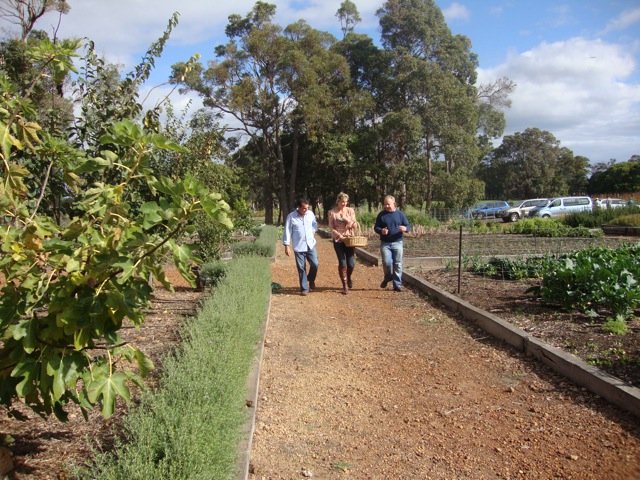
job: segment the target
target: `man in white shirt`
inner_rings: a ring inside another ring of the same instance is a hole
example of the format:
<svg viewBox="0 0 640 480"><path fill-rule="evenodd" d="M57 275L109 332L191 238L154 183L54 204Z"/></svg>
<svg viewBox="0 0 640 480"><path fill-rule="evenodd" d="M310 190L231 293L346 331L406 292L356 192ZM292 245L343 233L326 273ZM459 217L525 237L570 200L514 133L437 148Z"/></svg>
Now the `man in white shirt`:
<svg viewBox="0 0 640 480"><path fill-rule="evenodd" d="M315 288L315 283L318 267L318 259L316 247L315 233L318 229L316 218L313 212L309 210L309 202L305 199L298 199L296 202L296 210L292 211L287 217L285 222L282 242L287 256L291 256L291 249L294 253L298 275L301 294L306 295ZM306 270L306 263L309 262L309 270L307 274Z"/></svg>

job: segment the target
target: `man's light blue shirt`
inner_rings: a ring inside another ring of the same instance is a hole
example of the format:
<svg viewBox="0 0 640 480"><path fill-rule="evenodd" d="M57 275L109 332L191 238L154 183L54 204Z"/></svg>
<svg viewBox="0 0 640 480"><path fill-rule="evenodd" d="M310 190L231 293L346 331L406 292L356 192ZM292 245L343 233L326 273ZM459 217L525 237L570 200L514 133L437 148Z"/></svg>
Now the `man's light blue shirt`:
<svg viewBox="0 0 640 480"><path fill-rule="evenodd" d="M283 245L291 245L295 252L304 252L312 250L316 246L315 233L317 230L317 223L316 218L313 212L308 209L303 216L297 210L293 210L287 217L285 222L282 241Z"/></svg>

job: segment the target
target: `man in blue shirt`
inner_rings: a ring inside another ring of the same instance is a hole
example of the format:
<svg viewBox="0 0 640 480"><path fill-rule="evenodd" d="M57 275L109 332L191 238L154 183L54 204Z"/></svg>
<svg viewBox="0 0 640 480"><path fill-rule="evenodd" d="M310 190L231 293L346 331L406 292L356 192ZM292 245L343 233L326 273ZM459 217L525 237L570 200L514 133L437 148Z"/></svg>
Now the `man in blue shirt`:
<svg viewBox="0 0 640 480"><path fill-rule="evenodd" d="M302 295L307 295L310 289L315 289L315 283L318 267L318 259L316 247L315 233L318 229L316 218L313 212L309 210L309 202L305 199L298 199L296 202L296 210L292 211L287 217L285 222L282 242L284 246L286 255L290 257L293 248L298 273L300 289ZM306 272L306 263L309 262L309 273Z"/></svg>
<svg viewBox="0 0 640 480"><path fill-rule="evenodd" d="M380 235L380 249L383 266L384 278L379 287L386 288L388 283L392 281L394 291L402 291L402 285L403 234L411 230L411 226L405 214L396 208L395 198L388 194L384 199L384 210L377 215L376 221L374 227L374 231Z"/></svg>

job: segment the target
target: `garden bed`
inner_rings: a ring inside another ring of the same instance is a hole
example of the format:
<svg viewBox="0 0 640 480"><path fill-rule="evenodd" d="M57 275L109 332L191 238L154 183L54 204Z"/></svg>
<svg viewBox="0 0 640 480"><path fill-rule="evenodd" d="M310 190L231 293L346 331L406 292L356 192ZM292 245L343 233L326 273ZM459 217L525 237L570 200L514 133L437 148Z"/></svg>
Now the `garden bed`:
<svg viewBox="0 0 640 480"><path fill-rule="evenodd" d="M15 408L28 419L21 421L7 417L7 407L1 407L0 430L4 443L13 454L14 470L9 478L14 480L29 479L64 479L73 478L69 468L73 464L78 465L90 460L93 449L108 449L124 410L119 408L114 416L107 420L103 419L98 409L89 412L89 420L85 421L79 408L74 405L69 405L69 420L64 424L52 417L47 419L41 418L18 402ZM175 291L169 292L160 288L155 293L142 328L125 327L121 332L124 339L135 344L157 365L147 383L153 384L161 370L161 359L178 345L180 340L179 332L185 318L195 313L203 294L188 286L173 266L166 270L167 279L174 285Z"/></svg>
<svg viewBox="0 0 640 480"><path fill-rule="evenodd" d="M564 311L554 306L545 305L528 290L540 284L538 280L503 280L485 277L468 272L461 273L459 294L457 263L457 236L452 234L442 234L406 239L405 244L405 257L408 271L465 300L477 307L492 313L548 343L571 353L634 386L640 387L640 319L637 315L629 323L629 332L624 335L613 335L602 328L603 318L593 319L574 311ZM479 256L485 257L512 254L525 256L529 254L562 253L598 245L615 247L630 240L620 237L593 239L570 238L552 239L526 237L515 235L469 235L463 238L463 251L468 252L462 257ZM455 259L449 268L435 268L414 259L423 257L429 254L451 255ZM370 251L375 254L377 247L370 242Z"/></svg>

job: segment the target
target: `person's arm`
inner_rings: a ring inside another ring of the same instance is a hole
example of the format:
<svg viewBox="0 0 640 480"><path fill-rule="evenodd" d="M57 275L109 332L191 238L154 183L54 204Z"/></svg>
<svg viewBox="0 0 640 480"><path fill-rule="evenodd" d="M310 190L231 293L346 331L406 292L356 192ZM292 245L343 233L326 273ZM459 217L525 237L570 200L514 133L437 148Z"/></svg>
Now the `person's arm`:
<svg viewBox="0 0 640 480"><path fill-rule="evenodd" d="M333 211L329 211L329 225L331 229L332 237L334 240L338 240L342 239L342 235L336 228L336 217Z"/></svg>
<svg viewBox="0 0 640 480"><path fill-rule="evenodd" d="M349 230L353 229L357 221L356 218L355 210L353 208L349 208L348 211L348 221L346 226Z"/></svg>
<svg viewBox="0 0 640 480"><path fill-rule="evenodd" d="M284 227L283 232L283 237L282 242L284 246L285 254L290 257L291 228L291 217L287 216Z"/></svg>
<svg viewBox="0 0 640 480"><path fill-rule="evenodd" d="M383 226L381 222L381 213L379 213L376 218L376 220L374 226L374 231L378 234L380 235L382 230Z"/></svg>
<svg viewBox="0 0 640 480"><path fill-rule="evenodd" d="M411 231L411 225L408 219L408 218L404 212L401 212L402 216L402 224L405 228L403 232L403 233L407 233Z"/></svg>

